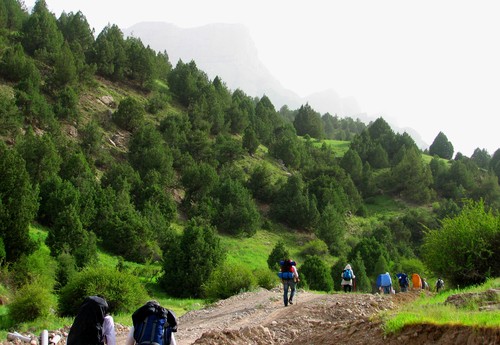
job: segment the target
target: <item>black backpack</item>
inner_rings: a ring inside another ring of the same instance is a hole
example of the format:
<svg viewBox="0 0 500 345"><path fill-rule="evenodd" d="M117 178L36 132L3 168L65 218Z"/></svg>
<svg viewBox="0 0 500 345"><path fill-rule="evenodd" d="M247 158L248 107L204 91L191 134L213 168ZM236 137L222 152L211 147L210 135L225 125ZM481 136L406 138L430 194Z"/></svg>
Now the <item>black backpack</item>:
<svg viewBox="0 0 500 345"><path fill-rule="evenodd" d="M67 345L103 345L104 341L102 333L102 327L104 319L108 309L108 305L104 298L97 296L88 296L84 301L80 307L73 324L70 329L67 340Z"/></svg>
<svg viewBox="0 0 500 345"><path fill-rule="evenodd" d="M132 316L134 328L134 338L137 344L171 345L171 333L177 331L177 318L173 312L160 306L156 301L150 301L138 309Z"/></svg>

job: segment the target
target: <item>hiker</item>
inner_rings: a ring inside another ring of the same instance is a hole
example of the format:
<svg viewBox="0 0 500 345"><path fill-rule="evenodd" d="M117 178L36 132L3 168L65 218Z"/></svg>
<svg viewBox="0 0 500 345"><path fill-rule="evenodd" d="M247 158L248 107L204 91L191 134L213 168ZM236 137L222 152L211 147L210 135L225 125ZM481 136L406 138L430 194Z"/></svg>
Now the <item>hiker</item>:
<svg viewBox="0 0 500 345"><path fill-rule="evenodd" d="M409 279L407 274L405 273L401 273L397 275L398 279L399 287L400 285L401 292L407 292L409 287Z"/></svg>
<svg viewBox="0 0 500 345"><path fill-rule="evenodd" d="M378 276L377 283L377 288L385 294L391 294L392 290L392 280L390 275L387 271L385 274L381 274Z"/></svg>
<svg viewBox="0 0 500 345"><path fill-rule="evenodd" d="M355 276L352 269L350 264L347 264L341 274L342 280L341 285L343 286L344 292L351 292L352 290L353 285L353 281L355 278Z"/></svg>
<svg viewBox="0 0 500 345"><path fill-rule="evenodd" d="M112 345L116 344L113 318L108 313L108 305L105 299L100 296L88 296L81 305L69 332L67 340L67 345L104 345L102 344Z"/></svg>
<svg viewBox="0 0 500 345"><path fill-rule="evenodd" d="M295 294L296 290L296 284L300 281L295 262L291 259L287 259L280 262L281 267L281 271L278 275L282 280L284 292L283 296L284 306L288 306L288 304L293 305L293 298ZM288 291L290 288L290 296L288 299Z"/></svg>
<svg viewBox="0 0 500 345"><path fill-rule="evenodd" d="M429 290L429 285L426 280L426 278L422 278L422 289L427 290Z"/></svg>
<svg viewBox="0 0 500 345"><path fill-rule="evenodd" d="M177 318L173 312L163 307L156 300L150 300L134 312L132 316L133 325L130 330L126 341L126 345L143 344L170 345L176 345L176 341L173 332L177 332Z"/></svg>
<svg viewBox="0 0 500 345"><path fill-rule="evenodd" d="M444 282L440 276L436 282L435 286L436 288L436 292L439 292L440 289L444 288Z"/></svg>

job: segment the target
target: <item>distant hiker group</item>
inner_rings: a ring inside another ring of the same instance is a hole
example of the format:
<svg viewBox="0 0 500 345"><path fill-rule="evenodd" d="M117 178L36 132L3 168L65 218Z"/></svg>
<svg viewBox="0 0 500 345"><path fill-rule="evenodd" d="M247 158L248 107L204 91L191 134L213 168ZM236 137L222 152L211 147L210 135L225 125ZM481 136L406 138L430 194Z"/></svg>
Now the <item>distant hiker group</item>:
<svg viewBox="0 0 500 345"><path fill-rule="evenodd" d="M293 299L296 293L296 284L300 281L298 272L297 270L295 261L288 259L280 261L280 272L277 274L282 281L284 291L283 295L284 307L288 306L288 304L293 305ZM290 295L288 298L288 290L290 290Z"/></svg>
<svg viewBox="0 0 500 345"><path fill-rule="evenodd" d="M69 333L67 341L67 345L116 345L115 331L113 318L108 314L108 305L105 299L100 296L88 296L84 301L80 307ZM177 331L177 318L173 312L161 306L157 301L151 300L146 303L134 312L132 316L133 325L131 328L126 341L126 345L143 344L168 345L176 345L176 341L173 333Z"/></svg>

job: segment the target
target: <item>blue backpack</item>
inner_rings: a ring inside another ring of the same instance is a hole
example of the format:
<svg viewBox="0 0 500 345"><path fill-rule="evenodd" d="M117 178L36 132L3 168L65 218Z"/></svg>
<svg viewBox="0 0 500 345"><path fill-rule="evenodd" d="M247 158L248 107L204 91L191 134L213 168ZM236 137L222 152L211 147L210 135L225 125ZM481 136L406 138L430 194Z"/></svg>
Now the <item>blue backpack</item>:
<svg viewBox="0 0 500 345"><path fill-rule="evenodd" d="M139 325L134 330L134 338L137 344L156 344L169 345L171 341L171 328L169 327L166 319L153 314L149 316Z"/></svg>
<svg viewBox="0 0 500 345"><path fill-rule="evenodd" d="M343 275L342 276L344 280L351 280L352 278L352 271L349 269L347 269L343 271Z"/></svg>
<svg viewBox="0 0 500 345"><path fill-rule="evenodd" d="M171 345L172 332L177 332L177 318L173 312L160 306L159 304L150 301L136 311L132 316L134 327L134 338L136 343L140 345Z"/></svg>

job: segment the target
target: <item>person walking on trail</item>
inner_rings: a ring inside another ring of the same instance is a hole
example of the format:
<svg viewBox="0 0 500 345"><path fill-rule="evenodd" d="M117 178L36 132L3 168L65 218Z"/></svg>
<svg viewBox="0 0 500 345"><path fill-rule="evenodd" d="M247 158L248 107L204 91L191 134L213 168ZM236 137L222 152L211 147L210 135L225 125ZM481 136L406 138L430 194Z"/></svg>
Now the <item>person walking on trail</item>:
<svg viewBox="0 0 500 345"><path fill-rule="evenodd" d="M70 329L66 343L69 345L116 345L115 331L113 318L108 313L108 305L106 300L100 296L87 296L81 305L73 323Z"/></svg>
<svg viewBox="0 0 500 345"><path fill-rule="evenodd" d="M178 323L177 318L172 311L163 307L155 300L149 301L134 312L132 316L133 325L130 329L125 345L143 344L166 345L176 345L176 340L173 332L176 332Z"/></svg>
<svg viewBox="0 0 500 345"><path fill-rule="evenodd" d="M438 278L438 281L437 279L435 286L437 294L438 293L440 289L444 288L444 280L443 282L442 278Z"/></svg>
<svg viewBox="0 0 500 345"><path fill-rule="evenodd" d="M341 274L342 281L341 284L343 287L344 292L351 292L352 290L353 285L353 281L355 278L355 276L350 264L347 264Z"/></svg>
<svg viewBox="0 0 500 345"><path fill-rule="evenodd" d="M281 263L281 270L279 274L283 284L283 291L284 289L283 295L284 307L288 306L288 304L292 305L294 296L296 291L296 284L300 281L298 272L294 261L290 259L286 259ZM288 298L288 291L290 288L290 295Z"/></svg>
<svg viewBox="0 0 500 345"><path fill-rule="evenodd" d="M379 290L383 290L384 295L385 294L390 294L392 291L392 280L390 275L387 271L385 274L381 274L378 276L377 283L377 287Z"/></svg>

